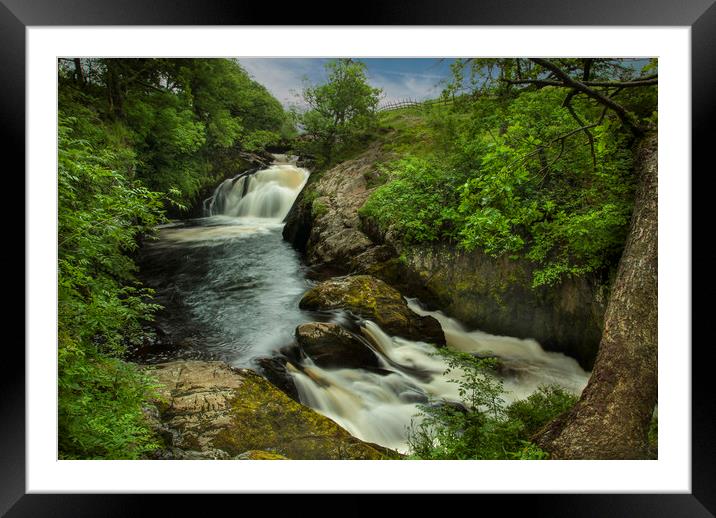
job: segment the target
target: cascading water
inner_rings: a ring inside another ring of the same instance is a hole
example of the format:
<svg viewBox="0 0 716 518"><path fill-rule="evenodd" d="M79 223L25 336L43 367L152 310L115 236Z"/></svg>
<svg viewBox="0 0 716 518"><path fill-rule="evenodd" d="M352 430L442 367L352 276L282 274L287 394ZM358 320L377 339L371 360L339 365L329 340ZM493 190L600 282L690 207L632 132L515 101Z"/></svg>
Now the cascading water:
<svg viewBox="0 0 716 518"><path fill-rule="evenodd" d="M300 310L297 303L311 284L298 254L281 237L282 222L309 177L309 172L297 166L293 157L276 156L276 163L265 169L243 173L220 184L205 205L206 217L161 226L158 239L144 246L140 260L141 272L146 285L156 290L156 301L164 307L157 315L157 323L168 348L155 347L142 360L153 361L181 358L219 359L238 367L255 368L255 360L277 355L282 347L293 344L296 325L324 319L349 327L357 322L349 314L314 314ZM455 380L461 373L443 374L447 366L434 352L434 346L387 335L371 321L358 321L358 327L379 358L380 369L327 369L318 367L307 358L294 365L287 363L287 370L294 381L302 402L339 423L354 436L404 452L407 448L408 427L418 411L417 405L433 398L459 402ZM442 326L449 346L462 351L500 356L504 368L501 372L508 402L526 397L541 385L555 383L579 394L589 377L574 360L558 353L545 352L537 342L465 330L458 322L438 312L425 312L415 300L408 300L412 311L437 318Z"/></svg>
<svg viewBox="0 0 716 518"><path fill-rule="evenodd" d="M281 221L286 216L298 194L305 184L309 175L308 171L291 163L277 163L266 169L242 173L231 179L227 179L219 185L212 196L204 204L206 216L222 215L232 217L257 218L265 218Z"/></svg>
<svg viewBox="0 0 716 518"><path fill-rule="evenodd" d="M156 301L165 308L156 315L161 339L168 344L166 353L159 346L149 351L143 361L160 361L172 358L219 359L239 367L251 367L254 359L271 355L282 346L292 342L295 326L313 319L298 309L298 301L309 286L299 256L281 237L282 222L309 177L309 171L296 166L290 158L278 156L277 163L261 170L248 172L223 182L205 203L206 217L174 223L160 227L158 239L143 248L140 260L141 273L146 285L156 290Z"/></svg>
<svg viewBox="0 0 716 518"><path fill-rule="evenodd" d="M447 365L441 358L433 355L435 349L431 345L386 335L374 322L364 321L360 331L371 343L384 372L380 373L359 369L322 369L305 359L300 369L290 370L297 387L301 401L340 424L354 435L364 440L377 443L406 453L408 432L412 420L418 419L418 404L434 399L460 403L457 384L450 382L460 377L459 370L444 376ZM410 309L422 315L430 315L438 319L446 336L447 345L454 349L477 354L491 354L499 357L503 366L500 373L506 391L505 400L509 403L526 397L543 385L557 384L578 395L586 385L589 374L582 369L575 360L559 353L547 352L534 340L491 335L480 331L467 331L456 321L439 312L424 311L415 300L409 300Z"/></svg>

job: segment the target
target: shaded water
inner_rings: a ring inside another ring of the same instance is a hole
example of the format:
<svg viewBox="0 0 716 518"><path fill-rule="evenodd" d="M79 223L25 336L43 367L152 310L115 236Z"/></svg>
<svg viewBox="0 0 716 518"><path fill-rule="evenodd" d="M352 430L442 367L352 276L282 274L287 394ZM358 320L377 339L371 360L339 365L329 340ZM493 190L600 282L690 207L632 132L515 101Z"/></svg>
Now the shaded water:
<svg viewBox="0 0 716 518"><path fill-rule="evenodd" d="M158 240L145 245L139 262L144 283L155 289L157 302L165 307L156 316L162 339L172 347L154 349L144 360L157 361L179 358L219 359L236 366L253 368L257 358L277 355L280 348L293 344L296 325L310 321L329 320L341 323L362 334L379 357L380 369L322 369L304 357L299 365L286 365L303 403L333 419L357 437L402 451L406 451L408 428L420 405L434 398L459 402L455 380L460 372L444 375L446 365L431 345L386 335L374 322L357 319L347 314L312 313L300 310L297 303L312 283L306 276L307 270L292 247L281 238L282 221L309 176L308 172L288 162L224 181L205 204L208 216L160 227ZM524 398L542 384L557 383L578 394L586 384L588 376L574 360L563 355L543 351L537 342L465 330L458 322L438 312L424 311L416 300L408 300L411 309L420 314L433 316L441 322L449 347L477 354L490 353L500 357L505 368L501 371L508 401Z"/></svg>
<svg viewBox="0 0 716 518"><path fill-rule="evenodd" d="M291 164L280 164L241 178L239 182L225 181L217 189L210 203L214 215L159 227L159 239L144 246L139 262L142 276L146 285L156 289L156 301L165 308L157 314L157 322L164 341L178 346L169 351L150 354L147 359L157 361L169 358L190 358L221 359L235 366L249 367L255 358L270 355L282 346L291 343L295 327L300 323L312 320L311 315L298 309L298 300L309 286L299 257L289 244L281 239L282 221L308 178L308 172ZM246 183L248 187L245 195L241 195Z"/></svg>

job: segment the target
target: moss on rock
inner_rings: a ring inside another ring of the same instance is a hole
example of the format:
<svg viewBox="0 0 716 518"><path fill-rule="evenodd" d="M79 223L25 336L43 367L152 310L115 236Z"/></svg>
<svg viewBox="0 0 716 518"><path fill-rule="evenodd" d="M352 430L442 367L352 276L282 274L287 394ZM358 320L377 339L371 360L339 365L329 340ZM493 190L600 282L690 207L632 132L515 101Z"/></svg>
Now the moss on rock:
<svg viewBox="0 0 716 518"><path fill-rule="evenodd" d="M177 361L148 367L161 385L160 391L168 402L161 416L162 422L175 433L174 448L211 452L214 458L232 458L253 451L271 452L289 459L380 459L395 458L399 455L379 446L364 442L352 436L332 420L293 400L255 372L245 369L237 370L221 362Z"/></svg>
<svg viewBox="0 0 716 518"><path fill-rule="evenodd" d="M440 346L445 344L445 337L439 322L432 317L418 315L409 309L406 302L398 291L379 279L368 275L357 275L333 279L320 283L307 292L301 300L299 306L304 309L321 310L345 309L363 318L372 320L388 333L410 339L433 343Z"/></svg>

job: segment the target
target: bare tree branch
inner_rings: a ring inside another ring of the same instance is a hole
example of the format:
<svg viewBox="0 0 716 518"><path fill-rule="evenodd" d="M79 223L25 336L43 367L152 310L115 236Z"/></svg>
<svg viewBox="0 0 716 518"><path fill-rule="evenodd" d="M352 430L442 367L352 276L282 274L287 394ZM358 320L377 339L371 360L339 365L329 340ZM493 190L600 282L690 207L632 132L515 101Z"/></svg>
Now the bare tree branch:
<svg viewBox="0 0 716 518"><path fill-rule="evenodd" d="M632 132L638 135L642 135L644 131L637 123L633 114L629 112L622 106L603 94L574 79L549 60L538 58L529 58L534 62L540 65L550 71L561 80L564 86L570 87L583 93L615 111L624 124L632 130Z"/></svg>
<svg viewBox="0 0 716 518"><path fill-rule="evenodd" d="M650 85L658 85L658 77L652 77L651 76L628 81L621 82L617 81L582 81L581 84L591 87L616 87L623 88L648 86ZM510 84L534 84L540 86L565 86L564 82L562 81L546 79L519 79L515 80L502 80Z"/></svg>

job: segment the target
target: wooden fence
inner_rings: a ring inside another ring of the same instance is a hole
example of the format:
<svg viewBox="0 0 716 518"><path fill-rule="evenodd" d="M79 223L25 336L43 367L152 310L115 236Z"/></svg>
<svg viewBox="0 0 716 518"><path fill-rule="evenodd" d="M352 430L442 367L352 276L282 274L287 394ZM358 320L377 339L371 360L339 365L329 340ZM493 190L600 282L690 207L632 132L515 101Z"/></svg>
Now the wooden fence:
<svg viewBox="0 0 716 518"><path fill-rule="evenodd" d="M453 104L453 98L440 98L438 99L434 99L422 101L418 101L411 99L406 99L389 102L378 107L377 111L379 112L390 111L404 108L415 107L420 107Z"/></svg>

